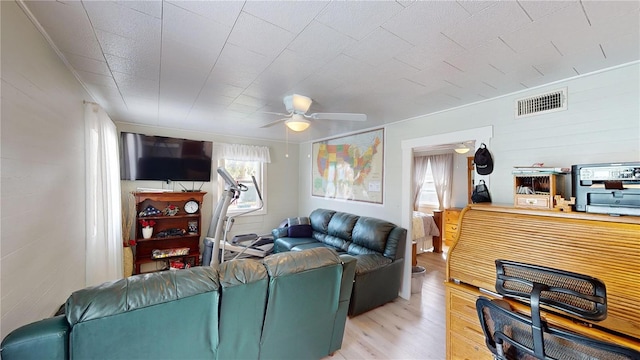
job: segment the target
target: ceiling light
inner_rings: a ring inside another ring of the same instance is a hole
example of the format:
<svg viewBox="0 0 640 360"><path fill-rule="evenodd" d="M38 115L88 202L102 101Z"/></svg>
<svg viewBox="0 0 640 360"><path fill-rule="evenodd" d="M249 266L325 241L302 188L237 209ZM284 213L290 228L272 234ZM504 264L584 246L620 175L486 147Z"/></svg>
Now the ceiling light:
<svg viewBox="0 0 640 360"><path fill-rule="evenodd" d="M465 144L461 143L454 149L455 152L459 154L464 154L470 151L470 150Z"/></svg>
<svg viewBox="0 0 640 360"><path fill-rule="evenodd" d="M285 121L285 125L291 130L296 132L300 132L305 130L310 126L310 122L303 117L303 116L296 114L294 114L291 118Z"/></svg>
<svg viewBox="0 0 640 360"><path fill-rule="evenodd" d="M294 95L285 96L283 100L285 107L287 111L299 114L303 114L308 111L312 103L312 99L303 95L293 94Z"/></svg>

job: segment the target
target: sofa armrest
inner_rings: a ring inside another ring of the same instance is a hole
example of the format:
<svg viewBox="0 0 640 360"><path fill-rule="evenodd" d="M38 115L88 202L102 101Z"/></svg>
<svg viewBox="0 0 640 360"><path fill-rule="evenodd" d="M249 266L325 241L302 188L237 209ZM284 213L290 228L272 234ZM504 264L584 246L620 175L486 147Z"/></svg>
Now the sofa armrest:
<svg viewBox="0 0 640 360"><path fill-rule="evenodd" d="M404 259L400 259L365 273L356 274L351 300L349 306L349 316L355 316L391 301L397 298L402 280L402 276L404 265Z"/></svg>
<svg viewBox="0 0 640 360"><path fill-rule="evenodd" d="M357 260L356 258L347 254L341 254L339 256L343 266L342 278L339 298L338 311L335 319L330 349L330 354L331 354L340 349L342 344L345 329L348 310L353 287Z"/></svg>
<svg viewBox="0 0 640 360"><path fill-rule="evenodd" d="M288 231L287 227L281 227L272 230L272 233L274 241L279 238L286 237L288 236Z"/></svg>
<svg viewBox="0 0 640 360"><path fill-rule="evenodd" d="M0 347L0 356L3 360L56 359L69 359L68 347L70 327L64 315L49 318L20 327L9 334L4 338Z"/></svg>
<svg viewBox="0 0 640 360"><path fill-rule="evenodd" d="M346 300L349 301L351 296L355 275L357 260L356 258L350 255L346 254L340 254L339 256L343 264L343 272L341 288L340 293L340 301Z"/></svg>

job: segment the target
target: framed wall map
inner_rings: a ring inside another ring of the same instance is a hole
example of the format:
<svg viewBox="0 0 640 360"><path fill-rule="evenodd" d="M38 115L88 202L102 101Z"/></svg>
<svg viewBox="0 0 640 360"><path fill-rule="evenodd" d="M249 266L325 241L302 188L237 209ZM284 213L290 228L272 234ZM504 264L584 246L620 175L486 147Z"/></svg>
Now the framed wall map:
<svg viewBox="0 0 640 360"><path fill-rule="evenodd" d="M312 196L346 200L367 202L383 204L383 163L384 129L376 129L369 131L355 134L316 142L312 144Z"/></svg>

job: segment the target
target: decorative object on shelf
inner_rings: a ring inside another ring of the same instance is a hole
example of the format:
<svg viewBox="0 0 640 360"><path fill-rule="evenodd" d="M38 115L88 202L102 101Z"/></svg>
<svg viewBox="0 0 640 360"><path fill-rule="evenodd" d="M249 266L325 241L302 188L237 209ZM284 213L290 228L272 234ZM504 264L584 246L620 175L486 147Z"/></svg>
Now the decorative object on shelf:
<svg viewBox="0 0 640 360"><path fill-rule="evenodd" d="M160 210L159 210L153 206L149 205L144 210L139 213L139 217L143 217L160 215L161 214Z"/></svg>
<svg viewBox="0 0 640 360"><path fill-rule="evenodd" d="M555 201L554 210L566 212L571 212L572 210L572 205L575 205L576 198L574 197L570 197L570 201L565 199L560 195L555 195L554 197Z"/></svg>
<svg viewBox="0 0 640 360"><path fill-rule="evenodd" d="M186 234L186 230L177 228L171 228L173 229L168 229L160 232L156 235L159 239L160 238L175 236L182 236Z"/></svg>
<svg viewBox="0 0 640 360"><path fill-rule="evenodd" d="M152 252L152 256L150 256L154 259L158 259L177 256L181 256L188 255L190 250L191 249L187 247L185 248L178 248L161 250L159 249L154 249Z"/></svg>
<svg viewBox="0 0 640 360"><path fill-rule="evenodd" d="M177 206L173 205L169 205L163 210L163 214L166 216L173 216L177 214L179 209Z"/></svg>
<svg viewBox="0 0 640 360"><path fill-rule="evenodd" d="M140 223L142 227L142 235L144 239L148 239L152 237L153 231L153 226L157 223L153 220L148 220L140 219Z"/></svg>
<svg viewBox="0 0 640 360"><path fill-rule="evenodd" d="M189 221L188 223L188 227L187 229L190 234L197 234L198 230L198 222L196 221Z"/></svg>
<svg viewBox="0 0 640 360"><path fill-rule="evenodd" d="M193 214L197 212L199 208L199 204L198 202L194 200L189 200L191 201L187 201L184 206L184 211L189 214Z"/></svg>
<svg viewBox="0 0 640 360"><path fill-rule="evenodd" d="M142 230L142 235L144 239L148 239L152 237L153 232L153 228L151 227L143 227Z"/></svg>
<svg viewBox="0 0 640 360"><path fill-rule="evenodd" d="M491 154L484 143L482 143L478 149L475 154L474 158L474 162L476 170L479 175L488 175L492 173L493 169L493 162Z"/></svg>
<svg viewBox="0 0 640 360"><path fill-rule="evenodd" d="M514 173L514 206L517 207L554 210L555 195L563 195L564 181L558 181L558 177L565 173L541 171L539 172Z"/></svg>
<svg viewBox="0 0 640 360"><path fill-rule="evenodd" d="M176 270L183 269L185 268L185 264L182 261L178 260L173 260L169 262L169 269L172 270Z"/></svg>

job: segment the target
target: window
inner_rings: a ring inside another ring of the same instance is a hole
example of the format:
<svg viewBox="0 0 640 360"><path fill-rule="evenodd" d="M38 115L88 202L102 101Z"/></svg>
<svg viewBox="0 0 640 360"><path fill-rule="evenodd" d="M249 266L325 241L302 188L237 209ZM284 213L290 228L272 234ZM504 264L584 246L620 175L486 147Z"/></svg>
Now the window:
<svg viewBox="0 0 640 360"><path fill-rule="evenodd" d="M425 178L421 190L419 202L420 207L424 207L428 208L437 209L439 208L439 203L437 195L432 172L431 167L431 162L429 161L426 172Z"/></svg>
<svg viewBox="0 0 640 360"><path fill-rule="evenodd" d="M228 213L239 213L260 208L261 204L254 184L252 178L252 174L255 178L264 200L265 188L265 182L263 176L263 163L259 161L248 161L226 160L221 160L220 165L225 167L226 169L237 182L246 186L249 190L240 192L240 197L231 203L228 208ZM222 197L224 193L224 181L219 181L219 193ZM264 206L261 211L253 214L266 213Z"/></svg>

